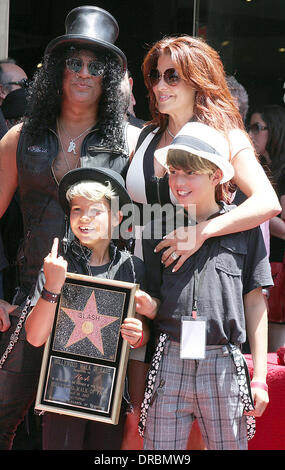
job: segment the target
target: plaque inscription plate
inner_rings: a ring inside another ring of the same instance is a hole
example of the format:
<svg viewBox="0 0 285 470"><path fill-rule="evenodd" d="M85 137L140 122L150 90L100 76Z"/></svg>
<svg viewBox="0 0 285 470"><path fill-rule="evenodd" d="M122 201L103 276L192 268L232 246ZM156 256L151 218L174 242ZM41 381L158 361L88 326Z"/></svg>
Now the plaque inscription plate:
<svg viewBox="0 0 285 470"><path fill-rule="evenodd" d="M51 356L50 361L48 375L48 381L45 388L44 399L48 402L63 404L69 404L85 410L96 410L108 413L110 409L110 401L114 382L115 368L78 361Z"/></svg>

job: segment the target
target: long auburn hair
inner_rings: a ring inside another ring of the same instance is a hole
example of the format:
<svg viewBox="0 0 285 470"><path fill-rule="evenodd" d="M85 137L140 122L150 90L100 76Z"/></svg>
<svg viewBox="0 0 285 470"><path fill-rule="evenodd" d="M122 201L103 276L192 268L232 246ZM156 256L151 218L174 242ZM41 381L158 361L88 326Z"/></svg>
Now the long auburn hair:
<svg viewBox="0 0 285 470"><path fill-rule="evenodd" d="M152 118L151 123L159 127L162 132L166 129L168 119L168 115L158 112L155 96L149 78L149 74L151 70L156 68L159 57L163 54L169 54L180 76L196 91L196 95L193 118L200 122L206 124L227 135L228 131L234 128L239 128L244 130L244 123L226 83L226 77L222 62L218 53L203 40L199 38L195 38L187 35L179 36L165 37L154 44L145 56L142 67L145 84L149 93L149 101L150 111Z"/></svg>

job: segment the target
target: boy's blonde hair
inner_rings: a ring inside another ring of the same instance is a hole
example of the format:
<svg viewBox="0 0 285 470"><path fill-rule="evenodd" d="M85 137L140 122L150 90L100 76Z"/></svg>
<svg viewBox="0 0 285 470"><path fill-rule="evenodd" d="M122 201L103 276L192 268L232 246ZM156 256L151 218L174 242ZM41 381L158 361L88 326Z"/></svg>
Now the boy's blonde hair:
<svg viewBox="0 0 285 470"><path fill-rule="evenodd" d="M168 167L172 166L174 168L181 169L184 171L192 171L198 174L207 174L210 176L214 174L219 168L216 164L207 159L193 154L185 150L177 149L169 149L167 155L166 163ZM224 183L222 184L218 184L215 191L216 201L222 200L228 203L230 196L228 189L228 183Z"/></svg>
<svg viewBox="0 0 285 470"><path fill-rule="evenodd" d="M70 205L72 200L72 199L76 197L83 197L91 201L98 202L105 198L111 207L111 199L117 196L116 192L113 189L110 182L106 182L106 185L97 182L91 181L83 181L73 185L68 189L66 193L66 198Z"/></svg>

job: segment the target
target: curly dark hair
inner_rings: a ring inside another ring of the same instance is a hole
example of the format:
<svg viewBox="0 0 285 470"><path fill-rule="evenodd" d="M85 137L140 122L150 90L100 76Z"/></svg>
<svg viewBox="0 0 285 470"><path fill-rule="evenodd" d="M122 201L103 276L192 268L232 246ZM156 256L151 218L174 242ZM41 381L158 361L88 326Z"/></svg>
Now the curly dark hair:
<svg viewBox="0 0 285 470"><path fill-rule="evenodd" d="M24 120L24 131L34 135L38 135L48 128L55 126L56 119L60 112L61 106L63 76L66 59L72 56L74 53L83 49L83 47L75 44L67 47L58 47L52 54L44 56L42 65L36 72L28 92L28 105L26 114ZM102 83L102 95L100 100L98 114L99 118L98 125L99 131L102 138L100 146L118 151L125 152L124 127L124 98L121 89L122 72L120 63L115 59L113 54L107 52L96 51L96 58L104 63L104 73ZM84 51L88 48L84 46Z"/></svg>

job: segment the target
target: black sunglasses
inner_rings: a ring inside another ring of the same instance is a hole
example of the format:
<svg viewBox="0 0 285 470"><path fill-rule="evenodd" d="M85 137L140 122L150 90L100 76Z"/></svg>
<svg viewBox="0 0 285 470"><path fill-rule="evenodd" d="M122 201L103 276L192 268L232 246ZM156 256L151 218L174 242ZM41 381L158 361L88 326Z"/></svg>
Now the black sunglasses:
<svg viewBox="0 0 285 470"><path fill-rule="evenodd" d="M20 79L22 80L11 82L7 82L2 84L3 86L10 85L17 85L23 88L27 88L29 85L29 80L27 79Z"/></svg>
<svg viewBox="0 0 285 470"><path fill-rule="evenodd" d="M163 74L160 73L158 69L152 69L149 74L148 76L151 86L156 86L162 78L162 76L167 85L173 86L176 86L181 79L181 78L175 69L176 68L170 68L166 70L165 70Z"/></svg>
<svg viewBox="0 0 285 470"><path fill-rule="evenodd" d="M98 76L103 75L104 71L104 66L100 61L96 60L97 61L92 61L87 64L87 68L90 75L94 76ZM83 67L84 63L82 59L78 58L69 58L67 59L66 60L66 65L68 69L72 72L77 73L79 73Z"/></svg>
<svg viewBox="0 0 285 470"><path fill-rule="evenodd" d="M266 126L262 126L260 123L256 122L258 123L254 123L248 126L248 132L250 132L255 135L260 134L258 133L264 130L266 130L269 128Z"/></svg>

